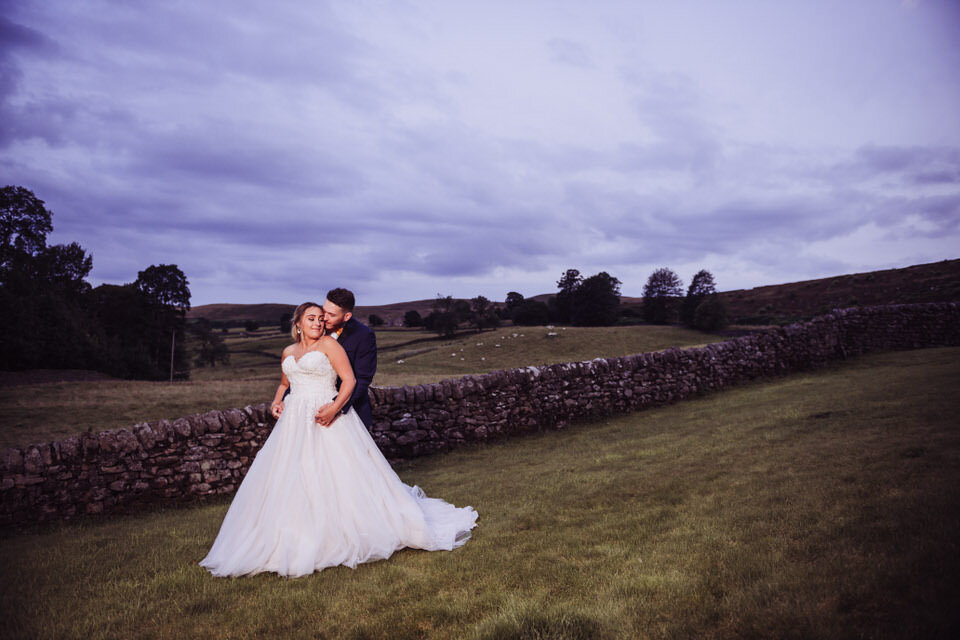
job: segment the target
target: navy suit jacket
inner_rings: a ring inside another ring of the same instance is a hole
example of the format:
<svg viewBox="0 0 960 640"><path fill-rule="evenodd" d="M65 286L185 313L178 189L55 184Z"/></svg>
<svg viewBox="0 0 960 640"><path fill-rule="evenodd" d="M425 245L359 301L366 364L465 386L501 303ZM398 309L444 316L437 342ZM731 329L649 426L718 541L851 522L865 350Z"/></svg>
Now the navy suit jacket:
<svg viewBox="0 0 960 640"><path fill-rule="evenodd" d="M353 370L356 380L356 386L343 410L354 408L365 425L369 428L372 424L372 408L369 400L368 389L375 375L377 364L377 351L375 335L371 329L352 317L345 325L338 341L346 352ZM337 388L339 389L341 379L337 379Z"/></svg>

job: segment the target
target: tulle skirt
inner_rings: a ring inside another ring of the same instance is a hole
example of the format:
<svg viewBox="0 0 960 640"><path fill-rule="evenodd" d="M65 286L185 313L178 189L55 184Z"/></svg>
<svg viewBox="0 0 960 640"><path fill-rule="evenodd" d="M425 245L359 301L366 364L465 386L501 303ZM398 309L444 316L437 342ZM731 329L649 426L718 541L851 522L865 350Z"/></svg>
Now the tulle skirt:
<svg viewBox="0 0 960 640"><path fill-rule="evenodd" d="M314 423L317 402L291 394L287 399L283 414L251 465L228 510L212 548L200 564L216 576L243 576L267 571L296 578L338 564L353 567L361 563L388 558L395 551L405 547L427 550L452 550L467 541L479 515L471 506L458 508L442 500L427 497L419 487L404 484L386 460L356 413L352 409L325 428Z"/></svg>

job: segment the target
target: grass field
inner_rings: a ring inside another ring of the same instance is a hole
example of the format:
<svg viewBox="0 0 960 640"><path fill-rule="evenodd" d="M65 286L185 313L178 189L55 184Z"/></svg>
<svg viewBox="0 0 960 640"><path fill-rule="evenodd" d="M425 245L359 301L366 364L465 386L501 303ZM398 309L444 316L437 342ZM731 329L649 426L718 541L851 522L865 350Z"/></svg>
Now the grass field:
<svg viewBox="0 0 960 640"><path fill-rule="evenodd" d="M224 336L231 355L230 366L193 369L190 380L175 383L109 380L46 383L0 387L0 448L25 445L58 439L90 429L99 431L216 409L223 409L270 401L279 382L280 352L291 340L278 332L264 332L251 336L234 330ZM513 367L623 355L675 346L697 345L720 339L716 336L674 327L637 326L629 327L556 329L556 338L546 338L547 329L503 330L445 340L432 340L394 348L414 340L436 337L423 331L382 331L377 333L378 347L382 349L375 386L394 386L432 382L446 378Z"/></svg>
<svg viewBox="0 0 960 640"><path fill-rule="evenodd" d="M872 354L824 370L755 384L661 408L409 462L396 467L404 480L459 505L473 505L481 515L472 540L454 552L401 551L389 560L349 569L338 567L292 581L269 574L239 579L215 579L195 564L209 550L228 502L51 526L1 537L3 632L7 637L70 638L689 638L955 638L960 630L960 431L957 427L960 348Z"/></svg>

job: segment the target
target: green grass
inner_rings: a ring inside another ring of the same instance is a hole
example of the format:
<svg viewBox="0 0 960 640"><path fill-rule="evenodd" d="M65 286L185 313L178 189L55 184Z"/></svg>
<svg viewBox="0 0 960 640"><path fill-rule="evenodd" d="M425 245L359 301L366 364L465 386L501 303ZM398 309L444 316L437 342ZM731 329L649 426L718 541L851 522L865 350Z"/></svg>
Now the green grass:
<svg viewBox="0 0 960 640"><path fill-rule="evenodd" d="M0 387L0 449L60 439L89 429L95 432L123 427L131 427L136 423L168 419L205 411L238 407L271 399L279 381L277 376L269 378L241 378L231 381L209 380L170 383L120 380L50 383Z"/></svg>
<svg viewBox="0 0 960 640"><path fill-rule="evenodd" d="M3 632L10 637L69 638L672 638L956 638L960 587L960 431L957 427L960 348L869 355L822 371L763 382L661 408L397 465L402 478L459 505L473 505L481 515L472 540L454 552L401 551L389 560L350 569L339 567L293 581L268 574L239 579L215 579L195 564L209 550L228 502L51 526L1 537Z"/></svg>
<svg viewBox="0 0 960 640"><path fill-rule="evenodd" d="M0 448L55 440L90 429L96 432L213 410L271 401L280 379L280 352L291 340L277 331L262 331L247 337L241 332L234 331L224 336L232 357L229 366L193 369L190 380L175 383L112 380L48 383L0 387ZM557 329L558 338L545 339L546 329L503 330L441 341L433 340L386 351L381 355L374 384L381 387L434 382L445 378L520 366L623 355L675 346L687 346L719 339L714 336L672 327L636 326L632 327ZM419 331L378 331L377 340L382 349L420 338L432 338L435 334Z"/></svg>
<svg viewBox="0 0 960 640"><path fill-rule="evenodd" d="M514 327L465 336L438 343L416 344L383 354L380 358L376 383L383 387L432 382L445 378L526 366L586 360L601 357L611 357L658 350L674 346L697 346L721 340L718 336L671 326L640 325L624 327L558 327L551 329L540 327ZM558 334L548 338L549 333Z"/></svg>

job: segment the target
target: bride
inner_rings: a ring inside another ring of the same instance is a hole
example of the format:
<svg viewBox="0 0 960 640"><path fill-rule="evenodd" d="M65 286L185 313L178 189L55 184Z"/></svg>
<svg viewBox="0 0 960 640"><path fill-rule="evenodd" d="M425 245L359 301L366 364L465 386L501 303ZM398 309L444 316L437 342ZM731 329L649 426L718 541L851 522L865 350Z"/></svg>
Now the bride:
<svg viewBox="0 0 960 640"><path fill-rule="evenodd" d="M295 310L291 332L296 342L283 349L281 379L271 409L278 422L254 460L235 495L208 555L199 563L216 576L242 576L268 571L295 578L338 564L353 568L360 563L388 558L395 551L405 547L427 550L452 550L466 542L479 514L471 507L458 508L439 499L427 497L419 487L404 484L388 463L353 408L323 427L314 422L316 411L335 395L334 408L337 412L346 404L356 383L346 352L332 337L325 335L322 308L314 303L303 303ZM290 393L285 402L281 399L289 386ZM338 375L342 382L338 392L335 385Z"/></svg>

